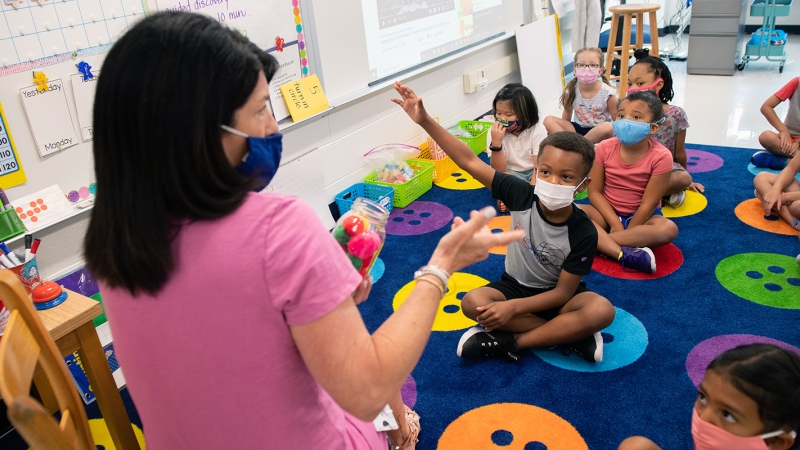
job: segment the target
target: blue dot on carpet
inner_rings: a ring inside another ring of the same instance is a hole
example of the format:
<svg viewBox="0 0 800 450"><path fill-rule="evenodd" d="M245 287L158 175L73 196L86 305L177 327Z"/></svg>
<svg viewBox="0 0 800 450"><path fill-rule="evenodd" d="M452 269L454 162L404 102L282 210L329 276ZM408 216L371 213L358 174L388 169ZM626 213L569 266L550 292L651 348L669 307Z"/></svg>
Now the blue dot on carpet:
<svg viewBox="0 0 800 450"><path fill-rule="evenodd" d="M800 279L796 278L787 278L787 283L793 286L800 286Z"/></svg>
<svg viewBox="0 0 800 450"><path fill-rule="evenodd" d="M779 285L772 283L766 283L763 287L770 291L774 292L778 292L782 290L782 287Z"/></svg>
<svg viewBox="0 0 800 450"><path fill-rule="evenodd" d="M507 446L511 444L513 440L513 434L506 430L498 430L493 432L491 436L492 441L495 445L502 446Z"/></svg>
<svg viewBox="0 0 800 450"><path fill-rule="evenodd" d="M572 352L567 355L562 354L561 349L538 348L533 350L534 354L546 362L560 368L580 372L602 372L614 370L628 365L636 361L642 356L648 345L648 333L644 326L635 316L620 308L616 307L616 316L611 325L602 331L604 338L603 360L598 363L591 363L586 361L578 355ZM609 342L605 339L606 335L612 336L614 340Z"/></svg>
<svg viewBox="0 0 800 450"><path fill-rule="evenodd" d="M460 300L463 300L463 298L466 294L466 292L460 292L456 294L456 298Z"/></svg>
<svg viewBox="0 0 800 450"><path fill-rule="evenodd" d="M412 220L408 222L410 226L411 225L418 225L422 222L418 220Z"/></svg>
<svg viewBox="0 0 800 450"><path fill-rule="evenodd" d="M769 216L764 216L764 219L770 221L775 221L779 220L779 217L775 215L767 215Z"/></svg>
<svg viewBox="0 0 800 450"><path fill-rule="evenodd" d="M776 274L781 274L785 272L785 269L781 267L777 266L768 266L767 269L769 271Z"/></svg>
<svg viewBox="0 0 800 450"><path fill-rule="evenodd" d="M456 181L460 183L465 182L468 180L465 178L458 178Z"/></svg>
<svg viewBox="0 0 800 450"><path fill-rule="evenodd" d="M756 271L748 271L747 273L746 271L746 276L752 279L759 279L763 277L763 276L760 272Z"/></svg>
<svg viewBox="0 0 800 450"><path fill-rule="evenodd" d="M431 213L429 212L423 212L419 214L420 217L425 218L431 216Z"/></svg>
<svg viewBox="0 0 800 450"><path fill-rule="evenodd" d="M614 341L614 337L612 334L606 333L601 333L601 334L604 344L610 343Z"/></svg>
<svg viewBox="0 0 800 450"><path fill-rule="evenodd" d="M401 217L396 217L391 220L394 222L402 222L405 220Z"/></svg>
<svg viewBox="0 0 800 450"><path fill-rule="evenodd" d="M534 442L530 442L526 444L523 450L547 450L548 447L544 444L540 442L536 441Z"/></svg>
<svg viewBox="0 0 800 450"><path fill-rule="evenodd" d="M448 305L444 306L443 310L445 313L452 314L459 312L460 308L459 306L450 304L452 305Z"/></svg>
<svg viewBox="0 0 800 450"><path fill-rule="evenodd" d="M371 268L370 274L373 279L373 284L377 282L383 275L385 271L385 265L382 259L378 258L373 265L372 270Z"/></svg>

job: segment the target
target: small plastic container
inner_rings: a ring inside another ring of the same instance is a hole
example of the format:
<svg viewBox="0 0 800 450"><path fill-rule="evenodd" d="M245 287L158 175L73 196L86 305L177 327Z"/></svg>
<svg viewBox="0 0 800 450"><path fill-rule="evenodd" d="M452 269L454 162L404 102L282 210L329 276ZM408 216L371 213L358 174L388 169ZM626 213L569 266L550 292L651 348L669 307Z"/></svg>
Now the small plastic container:
<svg viewBox="0 0 800 450"><path fill-rule="evenodd" d="M375 180L375 171L365 178L365 183L390 187L394 188L393 207L403 208L407 206L426 192L431 189L434 167L433 161L425 161L417 159L410 159L406 161L416 175L405 183L399 184L384 183Z"/></svg>
<svg viewBox="0 0 800 450"><path fill-rule="evenodd" d="M364 183L356 183L335 196L335 202L339 210L340 214L343 214L351 209L354 202L357 198L366 198L375 201L385 208L391 213L393 207L392 203L394 195L394 189L390 187Z"/></svg>
<svg viewBox="0 0 800 450"><path fill-rule="evenodd" d="M26 228L14 209L9 209L0 211L0 241L4 241L10 238L25 232Z"/></svg>
<svg viewBox="0 0 800 450"><path fill-rule="evenodd" d="M333 236L342 247L355 268L363 277L369 273L382 248L386 236L385 227L390 213L387 209L374 201L359 196L353 203L352 207L339 218L332 232Z"/></svg>

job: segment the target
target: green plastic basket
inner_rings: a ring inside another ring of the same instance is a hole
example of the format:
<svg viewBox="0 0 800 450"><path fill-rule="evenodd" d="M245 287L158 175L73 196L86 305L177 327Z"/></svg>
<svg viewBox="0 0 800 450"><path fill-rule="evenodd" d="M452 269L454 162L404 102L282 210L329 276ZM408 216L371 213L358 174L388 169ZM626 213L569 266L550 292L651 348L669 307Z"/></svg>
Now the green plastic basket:
<svg viewBox="0 0 800 450"><path fill-rule="evenodd" d="M434 169L434 163L410 159L407 162L416 175L406 183L398 184L384 183L375 180L375 171L365 178L364 183L382 186L392 187L394 190L393 206L397 208L403 208L407 206L426 192L431 189Z"/></svg>
<svg viewBox="0 0 800 450"><path fill-rule="evenodd" d="M487 143L486 135L492 126L492 122L474 121L463 120L458 122L458 127L452 127L448 130L459 139L468 145L471 150L477 155L485 151Z"/></svg>

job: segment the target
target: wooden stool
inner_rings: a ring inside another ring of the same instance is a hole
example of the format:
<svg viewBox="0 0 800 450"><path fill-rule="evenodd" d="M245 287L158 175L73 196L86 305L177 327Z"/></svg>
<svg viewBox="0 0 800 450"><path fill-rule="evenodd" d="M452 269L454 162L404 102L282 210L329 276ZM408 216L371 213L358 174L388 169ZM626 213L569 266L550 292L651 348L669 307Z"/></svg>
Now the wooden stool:
<svg viewBox="0 0 800 450"><path fill-rule="evenodd" d="M620 100L626 95L628 73L628 61L636 49L644 48L644 13L649 13L651 48L650 55L658 57L658 34L656 12L661 6L657 4L626 4L608 7L612 15L612 20L607 49L607 55L605 71L606 75L610 81L618 80L618 90ZM623 35L621 41L621 46L616 46L617 30L621 15L623 22ZM611 76L612 67L614 58L621 60L620 69L620 76ZM636 18L636 43L630 43L631 29L631 23L634 17ZM620 55L616 55L616 51L620 51Z"/></svg>

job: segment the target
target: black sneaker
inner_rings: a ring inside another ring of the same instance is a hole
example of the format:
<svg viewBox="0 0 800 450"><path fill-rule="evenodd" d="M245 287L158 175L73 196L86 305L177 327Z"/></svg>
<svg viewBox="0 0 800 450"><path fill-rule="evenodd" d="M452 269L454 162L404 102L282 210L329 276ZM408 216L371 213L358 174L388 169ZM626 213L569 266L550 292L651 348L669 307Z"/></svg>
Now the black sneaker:
<svg viewBox="0 0 800 450"><path fill-rule="evenodd" d="M462 336L459 341L457 349L457 355L466 359L473 359L485 356L494 356L509 362L516 362L520 360L520 356L516 353L518 349L515 339L511 333L500 331L488 331L481 327L475 326L466 331Z"/></svg>
<svg viewBox="0 0 800 450"><path fill-rule="evenodd" d="M603 356L603 341L600 331L591 336L580 341L568 344L563 346L580 356L588 362L602 362Z"/></svg>

